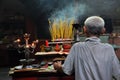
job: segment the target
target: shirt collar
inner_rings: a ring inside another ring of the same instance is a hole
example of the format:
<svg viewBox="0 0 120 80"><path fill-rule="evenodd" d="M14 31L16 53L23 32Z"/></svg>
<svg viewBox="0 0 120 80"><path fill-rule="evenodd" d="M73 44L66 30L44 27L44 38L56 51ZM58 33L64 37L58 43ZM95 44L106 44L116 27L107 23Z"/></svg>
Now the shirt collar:
<svg viewBox="0 0 120 80"><path fill-rule="evenodd" d="M85 41L86 43L86 41L95 42L101 42L101 40L97 37L88 37L90 38L86 38Z"/></svg>

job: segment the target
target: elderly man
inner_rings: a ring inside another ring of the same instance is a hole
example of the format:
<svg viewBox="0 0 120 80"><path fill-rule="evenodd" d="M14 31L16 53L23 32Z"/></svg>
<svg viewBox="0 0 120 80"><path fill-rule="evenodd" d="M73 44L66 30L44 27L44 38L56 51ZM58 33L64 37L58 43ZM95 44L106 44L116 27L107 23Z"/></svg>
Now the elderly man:
<svg viewBox="0 0 120 80"><path fill-rule="evenodd" d="M83 29L86 36L87 37L85 41L83 42L79 42L74 44L71 49L68 56L67 56L65 61L62 66L61 62L55 62L54 64L54 68L59 71L62 71L67 74L70 75L73 73L75 73L75 80L112 80L113 75L117 80L120 80L120 66L119 61L115 54L113 47L110 44L106 43L101 43L99 36L105 32L104 24L105 24L103 19L101 17L97 16L92 16L90 17L89 17L85 20Z"/></svg>

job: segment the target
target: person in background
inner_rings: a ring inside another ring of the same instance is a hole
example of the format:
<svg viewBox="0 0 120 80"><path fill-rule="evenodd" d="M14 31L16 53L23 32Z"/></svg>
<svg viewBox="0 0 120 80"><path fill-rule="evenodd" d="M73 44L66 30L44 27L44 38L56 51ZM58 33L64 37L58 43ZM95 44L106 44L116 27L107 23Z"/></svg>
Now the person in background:
<svg viewBox="0 0 120 80"><path fill-rule="evenodd" d="M104 18L102 18L98 16L92 16L90 17L89 17L85 20L83 29L86 36L87 37L84 42L78 42L74 44L70 50L70 51L63 64L62 65L60 61L54 63L53 65L55 70L59 71L63 71L65 74L70 75L73 73L75 73L75 80L112 80L114 76L117 80L120 80L120 64L118 59L116 55L115 54L113 47L110 44L106 43L101 43L99 36L105 32L105 28L104 27L105 23L103 19Z"/></svg>

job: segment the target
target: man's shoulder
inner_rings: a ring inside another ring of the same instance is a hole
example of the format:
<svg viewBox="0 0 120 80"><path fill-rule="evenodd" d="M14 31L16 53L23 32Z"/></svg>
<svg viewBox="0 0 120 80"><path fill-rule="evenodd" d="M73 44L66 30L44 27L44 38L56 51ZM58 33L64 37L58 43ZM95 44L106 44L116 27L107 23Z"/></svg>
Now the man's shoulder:
<svg viewBox="0 0 120 80"><path fill-rule="evenodd" d="M101 43L102 46L109 48L113 48L113 46L111 44L107 43Z"/></svg>
<svg viewBox="0 0 120 80"><path fill-rule="evenodd" d="M73 44L75 45L73 46L85 46L86 43L84 42L78 42ZM107 43L101 43L100 42L101 46L108 47L113 47L111 44Z"/></svg>
<svg viewBox="0 0 120 80"><path fill-rule="evenodd" d="M80 47L85 46L87 46L85 44L87 43L84 42L76 42L76 44L75 42L73 46L75 47L82 46ZM109 47L113 48L113 46L111 44L107 43L101 43L100 42L101 46L107 47L111 48Z"/></svg>
<svg viewBox="0 0 120 80"><path fill-rule="evenodd" d="M80 46L84 46L85 44L85 42L77 42L73 44L75 45L73 46L78 46L76 47Z"/></svg>

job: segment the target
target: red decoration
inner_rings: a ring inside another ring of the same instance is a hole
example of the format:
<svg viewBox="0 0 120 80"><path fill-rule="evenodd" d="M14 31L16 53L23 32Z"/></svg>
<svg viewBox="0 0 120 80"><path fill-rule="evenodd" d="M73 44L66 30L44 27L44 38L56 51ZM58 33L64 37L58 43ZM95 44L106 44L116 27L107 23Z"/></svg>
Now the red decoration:
<svg viewBox="0 0 120 80"><path fill-rule="evenodd" d="M45 43L47 47L49 46L48 41L47 39L45 42Z"/></svg>
<svg viewBox="0 0 120 80"><path fill-rule="evenodd" d="M56 48L59 48L58 42L56 45Z"/></svg>

